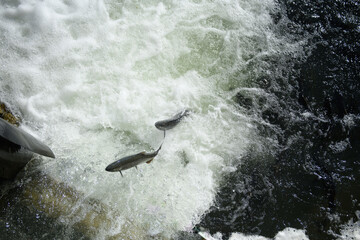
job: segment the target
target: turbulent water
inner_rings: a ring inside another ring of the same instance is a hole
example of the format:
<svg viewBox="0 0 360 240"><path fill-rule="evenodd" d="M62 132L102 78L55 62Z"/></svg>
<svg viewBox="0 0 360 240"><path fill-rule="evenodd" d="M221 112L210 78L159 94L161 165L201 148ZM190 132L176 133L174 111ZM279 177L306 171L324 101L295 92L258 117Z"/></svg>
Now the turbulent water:
<svg viewBox="0 0 360 240"><path fill-rule="evenodd" d="M307 117L326 121L310 111L301 111L301 104L284 101L292 98L298 87L295 77L314 48L310 44L317 32L305 28L287 17L286 4L269 0L187 1L85 1L50 0L46 1L12 1L2 0L0 8L0 100L8 105L22 120L22 127L49 145L57 159L35 158L17 182L7 187L15 189L2 210L6 217L0 219L7 238L54 238L60 235L67 239L135 239L196 237L184 234L204 227L213 232L221 232L228 236L234 232L272 236L287 227L307 228L307 224L301 225L279 224L277 228L260 231L238 226L247 223L238 219L242 212L249 212L246 206L265 203L251 198L256 191L246 189L256 179L263 162L273 164L278 153L304 137L294 132ZM105 166L119 158L145 150L150 151L157 149L164 134L153 126L156 121L170 117L184 108L190 108L193 112L175 128L169 131L159 155L150 163L123 172L124 178L118 173L105 172ZM351 144L346 140L331 143L334 151L343 151ZM299 238L306 237L303 229L298 231L283 230L277 237L294 234ZM284 125L277 123L290 119L291 137L287 137ZM272 197L272 189L269 178L262 178L267 192ZM354 127L357 115L350 115L345 123ZM249 226L254 229L263 225L249 217ZM281 165L277 161L278 174L286 175ZM249 198L230 193L250 193ZM249 180L248 168L256 175ZM314 166L309 160L304 166L310 168ZM215 213L214 208L220 209L224 214ZM302 93L300 101L309 98ZM258 209L249 215L257 217ZM278 118L287 113L286 119Z"/></svg>

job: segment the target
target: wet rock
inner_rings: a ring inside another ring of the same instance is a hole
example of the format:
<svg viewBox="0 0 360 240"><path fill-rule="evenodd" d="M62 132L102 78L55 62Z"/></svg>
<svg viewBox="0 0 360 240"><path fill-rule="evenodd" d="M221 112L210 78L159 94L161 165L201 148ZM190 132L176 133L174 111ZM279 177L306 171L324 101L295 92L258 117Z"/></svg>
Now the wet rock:
<svg viewBox="0 0 360 240"><path fill-rule="evenodd" d="M71 232L71 239L102 239L105 233L105 239L149 239L148 230L130 218L124 219L121 228L117 231L115 226L118 224L118 219L121 214L120 212L97 199L88 196L65 183L57 181L50 176L38 170L38 161L35 159L27 165L24 172L26 181L19 180L19 182L0 197L0 235L6 239L57 239L60 233L67 233ZM20 238L17 238L17 232L22 232ZM7 224L8 228L2 227L2 223ZM160 239L155 236L154 239Z"/></svg>
<svg viewBox="0 0 360 240"><path fill-rule="evenodd" d="M33 153L37 153L46 156L51 157L55 157L53 153L50 148L36 139L32 136L21 129L17 128L19 124L19 119L14 116L8 109L5 104L0 102L0 117L1 115L0 124L0 178L9 179L13 179L22 168L30 161L33 156Z"/></svg>
<svg viewBox="0 0 360 240"><path fill-rule="evenodd" d="M0 117L7 121L8 122L14 125L19 126L20 122L20 120L11 113L9 109L8 109L4 103L0 102Z"/></svg>

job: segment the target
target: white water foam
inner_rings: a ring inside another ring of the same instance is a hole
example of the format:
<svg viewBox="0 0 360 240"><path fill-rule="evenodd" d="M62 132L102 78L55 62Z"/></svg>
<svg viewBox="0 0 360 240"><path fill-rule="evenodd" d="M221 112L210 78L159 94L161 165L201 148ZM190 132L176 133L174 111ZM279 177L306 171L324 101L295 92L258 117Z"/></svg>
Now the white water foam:
<svg viewBox="0 0 360 240"><path fill-rule="evenodd" d="M125 222L129 220L144 229L146 235L156 235L171 236L174 232L189 229L211 205L223 172L238 165L249 144L256 140L256 132L250 118L236 107L232 99L236 90L246 85L250 75L246 70L259 57L276 53L296 51L298 46L276 38L272 32L270 12L276 8L275 2L269 0L215 1L113 1L21 0L15 1L5 1L0 10L0 76L1 100L6 102L22 117L24 126L50 146L56 155L56 160L43 160L42 170L58 181L63 182L84 195L77 200L78 205L90 198L98 199L111 209L108 215L111 220L111 229L98 229L97 238L113 236L122 231ZM117 173L104 172L105 167L118 158L145 150L149 151L157 148L162 139L162 133L154 128L154 122L169 117L184 107L193 109L193 114L177 127L167 133L167 138L157 158L150 165L139 165L139 171L132 169L123 172L123 178ZM62 221L69 225L74 224L67 216L61 216Z"/></svg>
<svg viewBox="0 0 360 240"><path fill-rule="evenodd" d="M340 233L341 234L337 234L333 232L331 232L336 239L341 240L359 240L360 238L360 211L355 211L356 219L350 219L348 223L341 226Z"/></svg>
<svg viewBox="0 0 360 240"><path fill-rule="evenodd" d="M285 228L285 229L277 233L275 237L272 239L277 240L309 240L304 230L300 230L292 228ZM270 239L259 235L247 235L240 233L232 233L229 239L230 240L268 240ZM208 233L204 232L200 232L200 234L204 239L209 240L222 240L223 238L221 233L217 233L213 235L213 236Z"/></svg>

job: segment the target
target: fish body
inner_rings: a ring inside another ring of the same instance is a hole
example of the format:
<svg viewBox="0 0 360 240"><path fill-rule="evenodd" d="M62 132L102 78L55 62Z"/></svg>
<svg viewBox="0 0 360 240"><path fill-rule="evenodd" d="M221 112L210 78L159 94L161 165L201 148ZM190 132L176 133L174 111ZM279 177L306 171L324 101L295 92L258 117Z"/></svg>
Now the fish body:
<svg viewBox="0 0 360 240"><path fill-rule="evenodd" d="M155 125L155 126L157 129L165 131L173 128L181 121L183 117L187 116L190 114L190 110L189 109L185 109L183 110L172 117L168 119L156 122Z"/></svg>
<svg viewBox="0 0 360 240"><path fill-rule="evenodd" d="M53 158L55 158L55 156L51 149L47 146L28 133L23 130L12 125L6 121L1 118L0 119L0 137L2 137L4 141L6 141L10 142L19 146L21 146L30 151L41 155Z"/></svg>
<svg viewBox="0 0 360 240"><path fill-rule="evenodd" d="M142 163L149 163L156 157L158 153L161 148L162 144L161 144L158 150L154 152L150 153L146 153L145 151L132 155L124 157L108 165L105 170L111 172L120 172L120 174L122 170L125 170L136 166Z"/></svg>

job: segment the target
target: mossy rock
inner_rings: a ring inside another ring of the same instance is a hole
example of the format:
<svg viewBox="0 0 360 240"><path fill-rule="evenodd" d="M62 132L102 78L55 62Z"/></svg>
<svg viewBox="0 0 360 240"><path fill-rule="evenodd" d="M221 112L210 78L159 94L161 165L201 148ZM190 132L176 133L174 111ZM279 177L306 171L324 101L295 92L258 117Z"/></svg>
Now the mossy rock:
<svg viewBox="0 0 360 240"><path fill-rule="evenodd" d="M18 126L19 126L20 122L20 120L12 114L5 104L1 102L0 103L0 117L12 124Z"/></svg>

